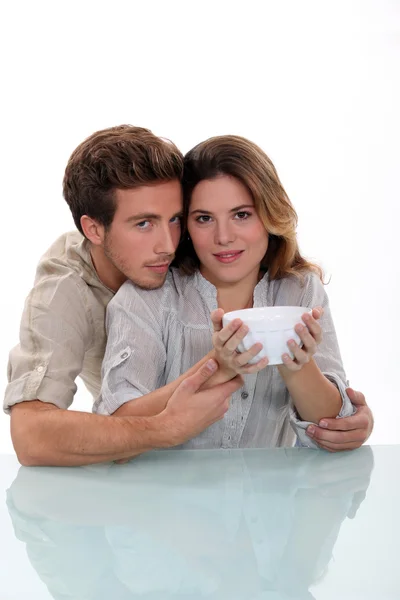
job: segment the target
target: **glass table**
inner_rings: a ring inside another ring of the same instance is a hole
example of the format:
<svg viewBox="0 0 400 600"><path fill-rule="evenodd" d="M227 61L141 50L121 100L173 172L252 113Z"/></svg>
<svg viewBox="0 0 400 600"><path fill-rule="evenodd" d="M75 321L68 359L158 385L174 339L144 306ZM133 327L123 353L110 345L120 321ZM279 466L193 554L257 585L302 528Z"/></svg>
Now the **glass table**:
<svg viewBox="0 0 400 600"><path fill-rule="evenodd" d="M400 536L400 446L365 446L356 451L334 454L302 448L267 450L166 451L149 453L125 465L109 464L77 468L21 468L14 456L0 456L0 600L122 600L135 599L284 600L288 599L347 600L400 600L400 573L398 547Z"/></svg>

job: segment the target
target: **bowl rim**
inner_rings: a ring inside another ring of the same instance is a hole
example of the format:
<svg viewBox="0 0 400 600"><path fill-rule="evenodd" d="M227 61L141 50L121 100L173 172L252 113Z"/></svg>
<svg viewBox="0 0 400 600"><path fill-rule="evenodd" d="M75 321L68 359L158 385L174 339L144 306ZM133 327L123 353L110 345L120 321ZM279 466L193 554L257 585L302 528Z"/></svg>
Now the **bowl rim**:
<svg viewBox="0 0 400 600"><path fill-rule="evenodd" d="M291 318L298 318L299 313L301 315L305 313L311 313L312 309L302 306L286 306L272 306L256 307L244 309L240 309L228 312L223 315L223 319L233 320L239 318L245 322L247 316L250 321L264 320L266 315L269 318L266 320L281 320ZM275 310L277 314L272 314ZM268 316L268 312L271 312L270 316Z"/></svg>

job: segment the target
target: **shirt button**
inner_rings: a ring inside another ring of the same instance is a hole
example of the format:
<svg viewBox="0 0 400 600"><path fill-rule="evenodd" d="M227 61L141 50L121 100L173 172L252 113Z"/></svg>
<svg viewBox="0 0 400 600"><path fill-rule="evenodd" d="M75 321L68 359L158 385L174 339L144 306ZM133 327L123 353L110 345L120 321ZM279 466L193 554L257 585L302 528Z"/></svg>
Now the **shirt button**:
<svg viewBox="0 0 400 600"><path fill-rule="evenodd" d="M241 398L245 400L246 399L248 398L249 394L246 392L242 392L241 394Z"/></svg>
<svg viewBox="0 0 400 600"><path fill-rule="evenodd" d="M123 359L127 358L128 354L128 352L123 352L125 353L122 353L120 357L122 358L120 359Z"/></svg>
<svg viewBox="0 0 400 600"><path fill-rule="evenodd" d="M43 371L43 366L38 366L36 370L38 371L36 372L40 372L39 373Z"/></svg>

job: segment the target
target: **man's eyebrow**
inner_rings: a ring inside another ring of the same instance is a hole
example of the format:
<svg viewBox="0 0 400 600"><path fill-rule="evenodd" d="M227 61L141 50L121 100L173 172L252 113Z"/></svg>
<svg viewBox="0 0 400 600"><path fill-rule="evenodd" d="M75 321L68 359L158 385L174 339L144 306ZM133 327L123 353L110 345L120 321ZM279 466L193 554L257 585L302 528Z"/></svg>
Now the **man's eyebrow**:
<svg viewBox="0 0 400 600"><path fill-rule="evenodd" d="M132 215L126 219L127 223L131 222L142 221L151 219L156 220L160 220L161 216L154 213L137 213L139 214Z"/></svg>
<svg viewBox="0 0 400 600"><path fill-rule="evenodd" d="M126 223L134 222L138 222L148 220L161 220L161 215L154 213L137 213L139 214L132 215L126 219ZM175 213L172 217L172 218L179 217L181 218L183 214L181 209Z"/></svg>
<svg viewBox="0 0 400 600"><path fill-rule="evenodd" d="M250 208L254 209L254 205L252 204L244 204L235 207L231 209L230 210L231 213L237 212L246 208ZM190 212L191 215L197 213L206 214L204 215L209 215L213 214L209 211L200 209L196 209Z"/></svg>

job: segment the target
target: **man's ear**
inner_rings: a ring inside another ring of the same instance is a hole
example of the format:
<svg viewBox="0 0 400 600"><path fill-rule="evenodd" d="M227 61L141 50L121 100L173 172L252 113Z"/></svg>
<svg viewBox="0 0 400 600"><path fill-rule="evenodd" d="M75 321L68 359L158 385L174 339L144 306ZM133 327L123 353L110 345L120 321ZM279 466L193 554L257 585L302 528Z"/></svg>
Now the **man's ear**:
<svg viewBox="0 0 400 600"><path fill-rule="evenodd" d="M105 235L105 231L104 226L100 224L95 220L86 215L83 215L80 220L80 223L83 231L88 240L95 245L99 246L103 244Z"/></svg>

